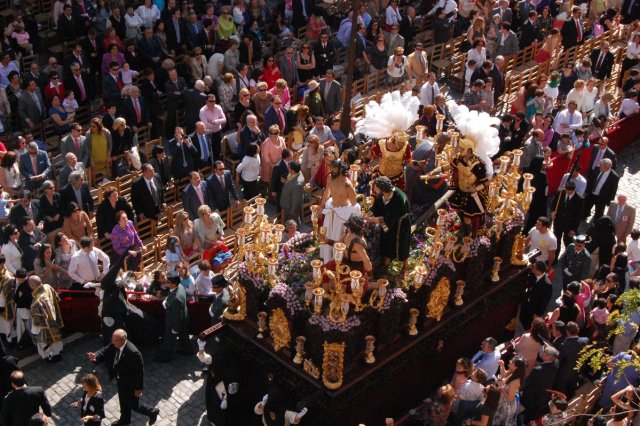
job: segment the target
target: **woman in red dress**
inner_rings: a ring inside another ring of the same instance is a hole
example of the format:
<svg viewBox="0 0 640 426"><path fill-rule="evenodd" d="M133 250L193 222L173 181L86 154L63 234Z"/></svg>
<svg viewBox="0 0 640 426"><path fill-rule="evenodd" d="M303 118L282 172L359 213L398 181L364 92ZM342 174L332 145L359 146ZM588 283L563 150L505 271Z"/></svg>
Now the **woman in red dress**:
<svg viewBox="0 0 640 426"><path fill-rule="evenodd" d="M282 76L273 56L267 56L264 61L262 69L263 73L259 80L267 83L269 89L274 88L276 81L282 78Z"/></svg>

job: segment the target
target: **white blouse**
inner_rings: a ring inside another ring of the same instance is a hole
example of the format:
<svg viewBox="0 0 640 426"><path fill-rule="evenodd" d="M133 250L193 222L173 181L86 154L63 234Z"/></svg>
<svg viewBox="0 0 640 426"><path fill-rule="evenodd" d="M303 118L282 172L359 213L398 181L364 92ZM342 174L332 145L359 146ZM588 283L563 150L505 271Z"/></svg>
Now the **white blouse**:
<svg viewBox="0 0 640 426"><path fill-rule="evenodd" d="M259 179L260 171L260 157L254 157L246 155L243 158L242 162L238 165L236 170L240 175L243 180L247 182L253 182Z"/></svg>
<svg viewBox="0 0 640 426"><path fill-rule="evenodd" d="M591 92L586 88L584 89L583 94L581 112L589 113L594 110L596 99L598 96L598 90L595 86Z"/></svg>
<svg viewBox="0 0 640 426"><path fill-rule="evenodd" d="M146 27L153 26L155 22L159 19L161 15L159 10L155 4L152 4L151 8L147 8L144 4L138 7L135 12L142 20L144 26Z"/></svg>
<svg viewBox="0 0 640 426"><path fill-rule="evenodd" d="M636 44L632 42L629 42L627 48L626 57L630 59L640 59L640 45Z"/></svg>
<svg viewBox="0 0 640 426"><path fill-rule="evenodd" d="M17 269L21 269L22 265L21 261L22 253L15 244L10 242L3 245L0 251L6 257L5 265L9 272L15 275Z"/></svg>

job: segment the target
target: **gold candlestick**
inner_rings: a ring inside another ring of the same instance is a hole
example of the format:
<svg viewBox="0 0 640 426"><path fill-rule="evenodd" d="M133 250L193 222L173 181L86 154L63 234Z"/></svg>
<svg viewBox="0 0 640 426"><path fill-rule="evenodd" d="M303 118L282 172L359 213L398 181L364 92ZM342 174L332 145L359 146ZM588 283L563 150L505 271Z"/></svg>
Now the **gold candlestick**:
<svg viewBox="0 0 640 426"><path fill-rule="evenodd" d="M257 317L258 315L258 329L259 333L256 337L259 339L263 339L264 337L264 333L266 330L266 323L267 313L263 311L259 312L258 311Z"/></svg>
<svg viewBox="0 0 640 426"><path fill-rule="evenodd" d="M375 348L374 345L375 341L375 337L371 335L367 335L365 338L366 343L365 354L365 361L367 364L371 364L375 363L376 360L373 354Z"/></svg>
<svg viewBox="0 0 640 426"><path fill-rule="evenodd" d="M304 346L306 339L304 336L300 336L296 337L296 354L293 360L294 364L302 364L305 355Z"/></svg>
<svg viewBox="0 0 640 426"><path fill-rule="evenodd" d="M492 271L491 281L494 282L499 282L500 279L499 274L500 266L502 262L502 258L498 256L494 257L494 261Z"/></svg>
<svg viewBox="0 0 640 426"><path fill-rule="evenodd" d="M462 298L464 291L465 283L463 280L459 280L457 281L456 282L456 289L454 302L455 306L459 306L457 307L463 306L464 303Z"/></svg>
<svg viewBox="0 0 640 426"><path fill-rule="evenodd" d="M408 333L410 336L414 336L418 334L417 325L417 319L419 314L419 310L415 308L411 308L410 311L410 316L408 326Z"/></svg>
<svg viewBox="0 0 640 426"><path fill-rule="evenodd" d="M324 289L320 287L313 289L314 299L314 312L319 315L321 313L323 301L323 297L325 293Z"/></svg>

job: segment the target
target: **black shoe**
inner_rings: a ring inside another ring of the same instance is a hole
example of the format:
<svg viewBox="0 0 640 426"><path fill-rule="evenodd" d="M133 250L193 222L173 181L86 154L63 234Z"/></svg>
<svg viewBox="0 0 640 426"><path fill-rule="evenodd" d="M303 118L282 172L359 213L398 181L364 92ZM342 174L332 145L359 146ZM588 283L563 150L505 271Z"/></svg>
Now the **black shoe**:
<svg viewBox="0 0 640 426"><path fill-rule="evenodd" d="M118 421L111 423L111 426L124 426L131 425L131 423L129 422L123 422L119 420L120 421Z"/></svg>
<svg viewBox="0 0 640 426"><path fill-rule="evenodd" d="M157 410L149 416L149 421L148 423L150 426L156 423L159 413L160 412L159 409L155 409Z"/></svg>

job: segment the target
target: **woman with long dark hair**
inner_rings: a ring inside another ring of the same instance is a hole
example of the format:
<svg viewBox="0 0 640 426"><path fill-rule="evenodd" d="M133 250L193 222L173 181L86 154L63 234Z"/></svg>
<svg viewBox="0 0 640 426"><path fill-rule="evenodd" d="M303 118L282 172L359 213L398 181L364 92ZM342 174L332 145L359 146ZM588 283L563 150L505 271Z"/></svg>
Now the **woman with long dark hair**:
<svg viewBox="0 0 640 426"><path fill-rule="evenodd" d="M494 425L515 426L517 422L516 418L517 414L518 404L516 397L524 382L527 366L527 361L520 356L516 356L509 362L509 368L505 369L504 361L500 360L499 364L500 367L497 382L498 387L501 391L500 402L493 421Z"/></svg>
<svg viewBox="0 0 640 426"><path fill-rule="evenodd" d="M547 324L543 318L535 318L532 322L530 331L526 332L521 336L513 341L515 354L524 358L527 362L527 375L532 371L536 364L537 357L540 350L549 337L549 330Z"/></svg>

